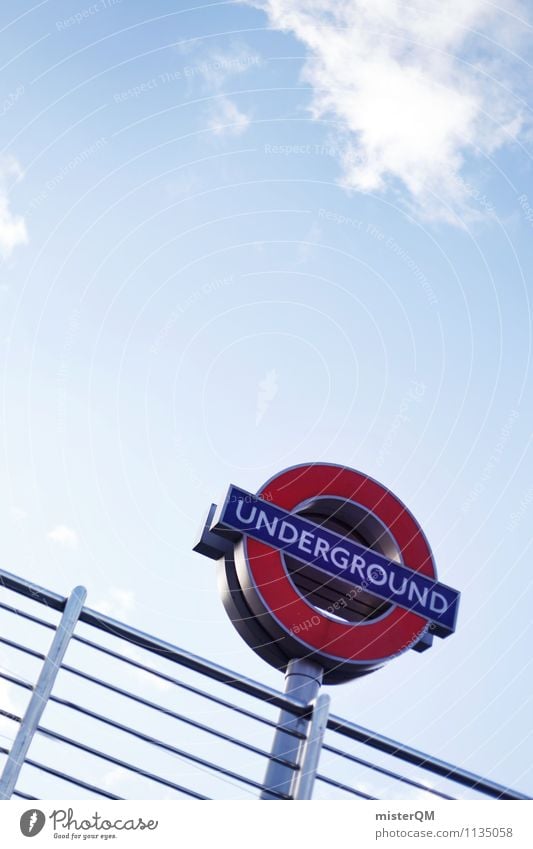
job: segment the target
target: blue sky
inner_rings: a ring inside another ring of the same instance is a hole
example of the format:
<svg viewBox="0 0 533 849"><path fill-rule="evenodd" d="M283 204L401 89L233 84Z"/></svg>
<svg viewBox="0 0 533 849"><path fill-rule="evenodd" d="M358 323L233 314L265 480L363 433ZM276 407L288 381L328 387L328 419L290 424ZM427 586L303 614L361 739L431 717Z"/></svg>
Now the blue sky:
<svg viewBox="0 0 533 849"><path fill-rule="evenodd" d="M531 5L416 4L281 0L201 5L129 2L68 3L51 1L1 11L0 297L1 461L0 515L2 567L65 594L78 582L88 586L90 605L279 688L282 676L256 658L235 633L218 598L213 565L191 552L203 513L231 481L252 491L286 465L327 460L361 469L393 489L419 519L434 550L441 580L463 591L458 632L423 655L409 653L366 679L332 689L334 712L533 793L531 714L531 572L532 474L531 263L533 255L533 192L531 162Z"/></svg>

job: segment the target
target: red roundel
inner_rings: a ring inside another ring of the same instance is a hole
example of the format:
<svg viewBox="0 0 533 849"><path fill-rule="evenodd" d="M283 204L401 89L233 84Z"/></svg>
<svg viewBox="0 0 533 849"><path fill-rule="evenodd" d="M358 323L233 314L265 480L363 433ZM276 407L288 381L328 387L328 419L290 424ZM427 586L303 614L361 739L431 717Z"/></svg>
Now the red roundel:
<svg viewBox="0 0 533 849"><path fill-rule="evenodd" d="M405 651L418 642L428 628L428 621L419 615L394 605L378 619L356 623L342 622L328 616L310 604L296 588L290 577L281 551L246 536L243 542L249 578L267 613L273 616L283 632L298 640L307 650L338 661L372 666ZM258 496L291 511L310 499L330 497L353 502L375 516L389 531L397 546L402 562L411 569L431 578L437 578L432 554L421 528L408 510L390 490L362 473L345 467L329 464L310 464L291 468L275 476L260 489ZM294 624L312 621L312 627L300 630Z"/></svg>

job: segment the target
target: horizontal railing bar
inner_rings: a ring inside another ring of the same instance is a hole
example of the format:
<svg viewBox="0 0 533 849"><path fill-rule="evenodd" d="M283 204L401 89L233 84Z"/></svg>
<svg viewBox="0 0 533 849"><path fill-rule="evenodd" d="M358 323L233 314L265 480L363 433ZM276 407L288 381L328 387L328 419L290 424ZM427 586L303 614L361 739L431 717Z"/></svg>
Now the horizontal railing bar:
<svg viewBox="0 0 533 849"><path fill-rule="evenodd" d="M219 665L176 647L171 644L102 614L97 611L85 607L79 617L81 621L96 628L179 664L239 691L263 701L267 701L276 708L288 711L297 716L305 716L308 707L295 699L290 699L279 692ZM67 599L39 586L23 580L4 570L0 570L0 584L11 590L58 610L63 611Z"/></svg>
<svg viewBox="0 0 533 849"><path fill-rule="evenodd" d="M450 764L365 728L335 716L330 716L328 723L329 729L378 750L386 753L438 775L500 800L524 800L532 798L475 774Z"/></svg>
<svg viewBox="0 0 533 849"><path fill-rule="evenodd" d="M218 701L215 697L150 667L133 660L78 635L73 635L74 640L107 654L121 661L129 663L134 666L162 679L189 690L203 697ZM158 705L145 699L138 699L142 703L156 710L161 710L174 718L259 755L271 758L269 753L254 746L175 712L163 709ZM47 628L55 630L56 626L40 618L0 601L0 608ZM104 722L108 722L106 718L87 710L76 704L51 696L51 700L69 707ZM223 705L258 720L276 727L276 723L250 711L220 699ZM32 685L4 674L0 673L0 678L30 690L34 689ZM295 769L295 764L280 758L271 759ZM122 694L135 699L134 694L118 690Z"/></svg>
<svg viewBox="0 0 533 849"><path fill-rule="evenodd" d="M97 678L76 668L66 664L62 664L62 669L119 695L130 699L145 706L150 707L164 714L177 719L182 719L182 715L178 714L170 709L153 702L110 683ZM205 698L209 698L208 693Z"/></svg>
<svg viewBox="0 0 533 849"><path fill-rule="evenodd" d="M16 789L13 793L13 797L14 796L30 801L39 801L38 797L34 797Z"/></svg>
<svg viewBox="0 0 533 849"><path fill-rule="evenodd" d="M19 616L34 623L45 627L49 629L56 630L56 625L34 615L2 602L0 602L0 608L15 615Z"/></svg>
<svg viewBox="0 0 533 849"><path fill-rule="evenodd" d="M272 757L270 753L253 745L191 719L169 710L161 709L165 714L184 722L198 729L253 753L276 761L293 769L297 768L296 764L283 758ZM51 696L51 701L78 712L109 725L117 729L134 735L151 742L155 745L164 745L156 740L123 725L114 720L104 716L84 707L55 696ZM152 705L147 700L143 700L143 704ZM155 708L160 709L154 703Z"/></svg>
<svg viewBox="0 0 533 849"><path fill-rule="evenodd" d="M10 647L21 651L33 657L41 660L45 660L45 655L29 647L22 644L17 643L5 637L0 637L0 643L4 644Z"/></svg>
<svg viewBox="0 0 533 849"><path fill-rule="evenodd" d="M363 792L328 777L317 773L316 780L322 781L322 782L335 787L365 800L377 800L376 798Z"/></svg>
<svg viewBox="0 0 533 849"><path fill-rule="evenodd" d="M186 723L200 730L213 735L220 739L227 741L256 754L276 761L295 770L298 766L290 761L280 757L273 757L270 753L251 744L233 737L166 708L137 696L110 685L113 691L131 698L140 703ZM113 720L76 703L72 702L51 694L50 701L117 728L135 734L135 730L124 728ZM0 678L28 690L34 690L31 684L8 674L0 672Z"/></svg>
<svg viewBox="0 0 533 849"><path fill-rule="evenodd" d="M45 605L57 611L63 612L66 602L65 597L30 582L4 570L0 570L0 586L4 586L5 588Z"/></svg>
<svg viewBox="0 0 533 849"><path fill-rule="evenodd" d="M146 672L175 685L187 691L239 713L274 728L277 728L277 721L271 720L245 708L234 704L165 673L155 669L127 656L122 655L108 648L78 635L74 633L73 640L79 642L142 671ZM286 732L302 739L304 735L297 732Z"/></svg>
<svg viewBox="0 0 533 849"><path fill-rule="evenodd" d="M341 757L408 785L444 799L452 800L455 798L437 790L429 787L412 779L365 760L328 744L324 744L323 749ZM187 758L188 754L158 741L142 733L102 716L87 709L52 695L51 700L66 707L79 711L91 717L145 741L161 747L181 756ZM0 678L28 689L32 689L32 685L0 672ZM21 719L0 709L0 714L16 721ZM281 759L275 759L295 769L296 765ZM234 776L239 780L244 780L239 776ZM258 786L254 781L251 786ZM266 752L261 753L269 756Z"/></svg>
<svg viewBox="0 0 533 849"><path fill-rule="evenodd" d="M235 711L275 728L277 727L275 722L244 708L241 708L212 695L170 677L161 675L166 679L185 689L223 706L231 707ZM62 664L61 669L119 694L135 700L148 706L154 705L141 697L119 688L67 664ZM4 637L0 637L0 642L40 660L46 659L43 654L23 645L10 640ZM173 716L173 713L162 707L155 705L156 709ZM132 664L149 672L149 667L144 667L135 661L131 661ZM302 738L303 735L292 731L294 737ZM122 660L129 662L131 660L117 656ZM177 714L175 718L182 718Z"/></svg>
<svg viewBox="0 0 533 849"><path fill-rule="evenodd" d="M116 721L107 718L90 710L74 704L55 696L51 695L50 700L67 707L78 711L145 742L167 751L179 757L197 764L260 790L264 790L264 785L260 783L192 754L187 752ZM73 740L44 727L38 726L37 730L44 735L81 749L91 754L114 762L112 757L93 749L78 741ZM0 677L27 689L33 689L31 685L4 673L0 673ZM20 723L21 718L0 708L0 716L4 716ZM139 772L145 776L157 781L162 780L157 777L143 771ZM283 759L277 759L294 769L298 767L294 764ZM284 794L274 792L279 798L286 799ZM130 771L138 771L138 767L130 766ZM186 792L192 795L194 791L187 791L182 788L182 792ZM177 786L172 784L173 789L181 789ZM196 794L196 798L205 798ZM119 763L125 768L123 763Z"/></svg>
<svg viewBox="0 0 533 849"><path fill-rule="evenodd" d="M93 718L100 719L116 729L135 737L140 740L162 749L178 757L199 765L215 772L221 773L227 777L243 783L260 790L264 790L264 785L261 783L193 754L132 728L112 720L108 720L99 716L96 714L92 714ZM57 733L49 730L38 727L39 731L48 735ZM69 744L83 747L86 745L69 739ZM279 794L279 798L285 798L283 794ZM89 751L90 747L84 749ZM63 742L67 741L66 737ZM95 749L90 752L94 753Z"/></svg>
<svg viewBox="0 0 533 849"><path fill-rule="evenodd" d="M1 716L15 722L21 723L21 717L18 716L7 711L2 708L0 708L0 716Z"/></svg>
<svg viewBox="0 0 533 849"><path fill-rule="evenodd" d="M123 798L110 793L95 786L73 777L51 767L26 758L24 764L44 772L67 782L73 784L91 792L113 800L123 800ZM9 750L6 749L0 745L0 753L9 754Z"/></svg>
<svg viewBox="0 0 533 849"><path fill-rule="evenodd" d="M101 752L81 742L67 737L49 729L39 726L37 731L46 736L112 763L125 769L134 772L158 783L164 784L176 790L198 799L206 800L206 797L138 767L120 760L106 753ZM180 757L195 763L253 787L261 790L265 787L260 783L219 766L197 756L187 753L161 741L157 742L153 739L136 731L136 734L146 741L155 744ZM275 793L281 799L289 798L283 794ZM126 730L125 726L120 730Z"/></svg>
<svg viewBox="0 0 533 849"><path fill-rule="evenodd" d="M75 747L90 754L110 762L148 778L197 799L205 800L207 798L193 791L159 777L133 765L129 765L95 749L44 727L38 726L37 731L45 736ZM215 770L222 771L227 775L258 787L262 790L262 785L257 784L215 765L210 764L194 756L188 755L166 744L154 740L146 735L135 732L140 738L164 748L190 760L194 760ZM17 722L21 723L21 718L0 708L0 716L5 716ZM123 726L121 730L131 730ZM25 762L30 763L28 758Z"/></svg>
<svg viewBox="0 0 533 849"><path fill-rule="evenodd" d="M9 712L2 708L0 708L0 716L7 718L15 722L19 723L23 720L19 716Z"/></svg>
<svg viewBox="0 0 533 849"><path fill-rule="evenodd" d="M305 716L307 709L305 705L246 677L176 647L165 641L156 638L88 608L84 608L80 617L81 621L104 632L207 676L212 679L299 716ZM330 716L328 723L329 729L363 744L491 797L504 800L530 799L531 797L470 772L335 716ZM64 597L22 579L4 570L0 570L0 585L58 611L63 611L66 603ZM0 642L43 660L44 655L3 637ZM76 674L83 674L71 667L66 669ZM216 699L198 691L207 698ZM27 619L31 616L21 612ZM163 674L150 670L154 674Z"/></svg>
<svg viewBox="0 0 533 849"><path fill-rule="evenodd" d="M49 738L78 749L86 753L108 762L160 784L170 787L170 788L196 799L206 800L206 797L192 790L186 788L169 780L106 753L104 753L85 744L67 737L49 729L39 726L37 730L43 735Z"/></svg>
<svg viewBox="0 0 533 849"><path fill-rule="evenodd" d="M308 710L307 706L265 685L259 684L248 678L176 647L165 641L158 639L85 607L80 616L80 620L116 637L121 637L130 643L206 676L239 691L268 703L275 707L289 712L297 716L304 716Z"/></svg>
<svg viewBox="0 0 533 849"><path fill-rule="evenodd" d="M16 685L28 690L33 690L33 685L28 682L11 675L5 672L0 672L0 679L4 680L8 682Z"/></svg>
<svg viewBox="0 0 533 849"><path fill-rule="evenodd" d="M350 753L337 748L328 744L324 743L322 748L325 750L384 775L392 778L413 787L448 800L454 800L454 797L448 795L436 789L432 788L406 776L404 776L379 765L358 757Z"/></svg>

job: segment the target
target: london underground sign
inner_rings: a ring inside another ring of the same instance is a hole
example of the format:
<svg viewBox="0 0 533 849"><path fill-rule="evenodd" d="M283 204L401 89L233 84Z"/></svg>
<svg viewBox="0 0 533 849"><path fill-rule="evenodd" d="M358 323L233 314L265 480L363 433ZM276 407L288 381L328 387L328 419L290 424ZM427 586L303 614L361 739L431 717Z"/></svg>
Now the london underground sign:
<svg viewBox="0 0 533 849"><path fill-rule="evenodd" d="M319 525L293 514L232 485L229 491L221 511L216 514L212 530L230 537L235 530L239 536L244 534L293 556L305 563L318 567L329 575L338 576L357 587L365 585L377 596L425 616L432 622L436 633L444 637L454 631L459 593L436 581L394 562L367 548Z"/></svg>
<svg viewBox="0 0 533 849"><path fill-rule="evenodd" d="M225 608L239 633L262 658L281 669L293 658L308 657L322 666L326 683L341 682L369 672L412 647L419 652L431 647L433 636L446 637L455 630L460 593L438 581L433 556L424 535L414 517L390 490L367 476L350 468L329 464L312 464L289 468L268 481L255 495L232 485L220 506L212 506L196 550L218 561L219 583Z"/></svg>

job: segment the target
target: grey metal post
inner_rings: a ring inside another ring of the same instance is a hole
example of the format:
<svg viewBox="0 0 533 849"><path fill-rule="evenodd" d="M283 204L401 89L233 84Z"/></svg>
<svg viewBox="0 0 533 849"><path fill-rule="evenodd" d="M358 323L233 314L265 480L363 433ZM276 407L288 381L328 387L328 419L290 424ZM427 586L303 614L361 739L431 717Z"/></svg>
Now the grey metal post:
<svg viewBox="0 0 533 849"><path fill-rule="evenodd" d="M304 704L312 705L319 692L323 676L323 668L314 662L306 659L295 658L289 661L285 677L285 695L295 699ZM305 717L298 717L288 711L283 710L280 714L278 725L273 742L271 754L275 757L283 758L298 764L301 742L295 735L285 733L287 729L298 732L307 738L309 719ZM265 789L260 797L264 800L272 800L276 798L270 791L274 790L289 796L293 785L294 777L294 770L290 767L271 760L267 768L264 784Z"/></svg>
<svg viewBox="0 0 533 849"><path fill-rule="evenodd" d="M87 593L85 587L79 586L73 590L66 603L65 608L26 710L13 743L0 780L0 800L6 800L11 798L30 745L50 695L63 659L84 604Z"/></svg>
<svg viewBox="0 0 533 849"><path fill-rule="evenodd" d="M329 713L330 699L328 695L323 694L318 696L314 705L312 717L308 730L308 734L301 751L300 758L300 768L294 775L293 786L290 794L294 800L311 800L324 736L326 730Z"/></svg>

